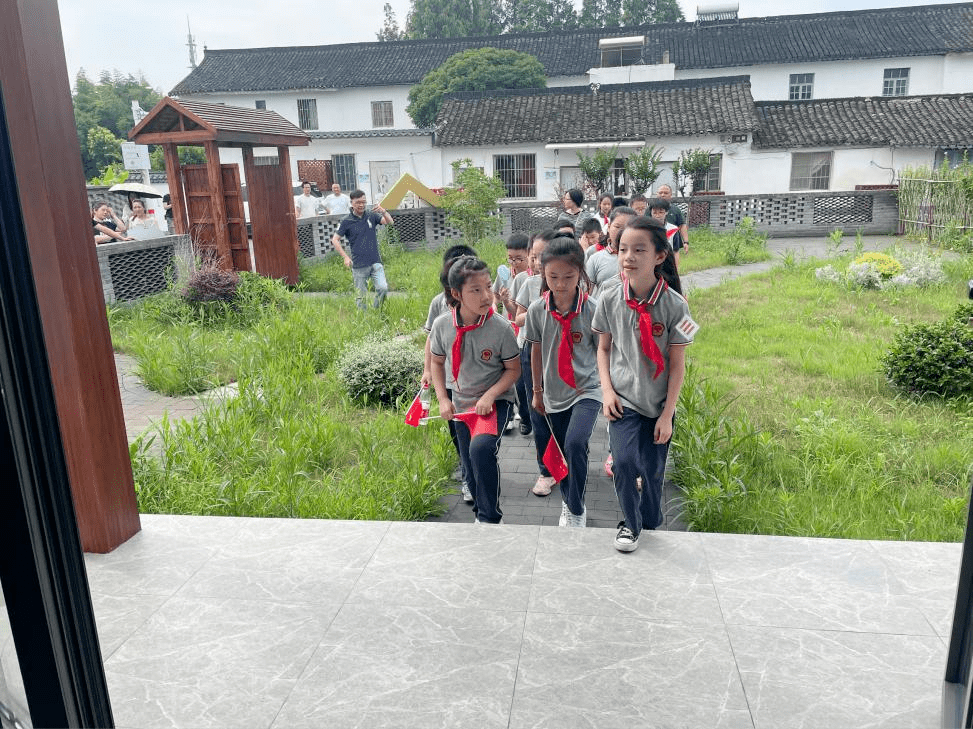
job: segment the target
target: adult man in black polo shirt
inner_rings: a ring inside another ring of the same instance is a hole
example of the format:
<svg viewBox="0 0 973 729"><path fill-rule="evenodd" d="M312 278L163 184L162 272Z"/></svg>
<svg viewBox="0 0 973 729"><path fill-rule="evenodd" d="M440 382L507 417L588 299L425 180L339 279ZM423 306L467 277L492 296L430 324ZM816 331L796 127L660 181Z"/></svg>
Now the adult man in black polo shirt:
<svg viewBox="0 0 973 729"><path fill-rule="evenodd" d="M671 203L673 194L671 186L664 184L657 189L657 196L670 202L670 208L666 218L666 222L676 225L682 238L684 252L688 253L689 248L688 227L685 216L677 205Z"/></svg>
<svg viewBox="0 0 973 729"><path fill-rule="evenodd" d="M393 220L390 214L377 203L370 212L366 212L365 192L359 190L355 190L350 193L351 211L341 222L337 231L332 238L333 247L343 257L345 265L352 268L353 278L357 292L357 304L359 309L365 310L369 279L371 279L375 293L374 307L379 308L388 294L388 285L379 253L376 231L379 224L392 224ZM351 257L346 254L341 245L341 238L347 238Z"/></svg>

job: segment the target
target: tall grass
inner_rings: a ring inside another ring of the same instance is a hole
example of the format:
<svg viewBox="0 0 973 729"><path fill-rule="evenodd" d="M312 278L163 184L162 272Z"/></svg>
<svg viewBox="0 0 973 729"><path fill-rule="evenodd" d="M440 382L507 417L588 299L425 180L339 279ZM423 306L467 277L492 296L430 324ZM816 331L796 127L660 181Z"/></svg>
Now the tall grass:
<svg viewBox="0 0 973 729"><path fill-rule="evenodd" d="M938 288L888 291L850 291L814 280L814 262L735 281L715 289L693 292L690 304L701 328L691 349L692 373L684 390L676 436L677 480L685 492L685 519L694 529L813 536L954 541L962 538L973 454L973 406L969 401L907 400L892 391L881 373L880 360L897 330L907 322L936 320L952 312L973 269L973 257L946 264L950 282Z"/></svg>
<svg viewBox="0 0 973 729"><path fill-rule="evenodd" d="M680 254L679 270L681 274L717 267L759 262L771 259L771 254L767 248L767 235L755 231L752 218L744 218L732 232L717 233L706 227L693 228L689 234L690 244L689 250Z"/></svg>

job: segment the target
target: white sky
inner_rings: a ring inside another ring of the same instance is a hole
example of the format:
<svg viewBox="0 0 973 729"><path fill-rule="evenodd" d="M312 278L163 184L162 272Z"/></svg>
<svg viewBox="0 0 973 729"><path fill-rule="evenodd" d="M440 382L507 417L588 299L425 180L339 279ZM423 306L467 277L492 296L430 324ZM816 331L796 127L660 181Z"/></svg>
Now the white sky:
<svg viewBox="0 0 973 729"><path fill-rule="evenodd" d="M204 46L214 49L277 46L319 45L373 41L382 24L384 0L357 0L322 3L311 1L279 3L266 0L166 0L162 2L135 3L112 0L59 0L67 67L72 82L81 67L95 81L102 70L117 70L124 74L142 72L151 86L165 93L188 74L187 15L197 44L197 62L202 60ZM805 0L784 3L779 0L739 0L741 17L939 4L917 0ZM410 0L390 0L400 26L404 23ZM696 18L696 0L678 0L688 21Z"/></svg>

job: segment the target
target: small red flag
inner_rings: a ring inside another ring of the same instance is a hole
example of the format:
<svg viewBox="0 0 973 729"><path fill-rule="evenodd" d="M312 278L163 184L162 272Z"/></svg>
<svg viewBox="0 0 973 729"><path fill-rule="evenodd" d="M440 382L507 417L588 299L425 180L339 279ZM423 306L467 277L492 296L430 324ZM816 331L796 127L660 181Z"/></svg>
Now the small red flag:
<svg viewBox="0 0 973 729"><path fill-rule="evenodd" d="M427 405L421 401L421 397L423 392L421 389L412 402L406 414L405 419L405 424L415 427L419 427L421 419L429 416L429 409Z"/></svg>
<svg viewBox="0 0 973 729"><path fill-rule="evenodd" d="M488 416L480 416L474 411L454 414L453 419L462 421L467 425L470 431L471 440L478 436L483 434L494 435L498 435L497 414L495 407Z"/></svg>
<svg viewBox="0 0 973 729"><path fill-rule="evenodd" d="M563 454L553 434L543 455L542 460L549 472L556 482L559 482L568 476L569 470Z"/></svg>

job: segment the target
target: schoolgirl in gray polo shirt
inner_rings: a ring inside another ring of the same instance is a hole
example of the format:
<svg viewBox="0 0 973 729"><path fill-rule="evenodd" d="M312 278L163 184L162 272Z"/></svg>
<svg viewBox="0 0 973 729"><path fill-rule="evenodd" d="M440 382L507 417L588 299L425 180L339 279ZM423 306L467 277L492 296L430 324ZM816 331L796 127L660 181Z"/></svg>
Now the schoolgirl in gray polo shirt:
<svg viewBox="0 0 973 729"><path fill-rule="evenodd" d="M503 516L499 505L500 475L497 455L500 441L516 398L514 384L520 373L519 353L512 327L505 318L494 313L489 270L484 262L470 255L457 260L449 269L447 300L453 309L435 320L430 335L432 378L436 391L440 414L449 421L454 414L474 411L483 417L495 412L496 434L481 433L473 437L469 426L464 422L458 422L455 429L466 476L474 501L473 511L477 522L498 524Z"/></svg>
<svg viewBox="0 0 973 729"><path fill-rule="evenodd" d="M610 419L609 434L614 463L614 484L623 516L615 541L616 549L627 552L637 548L640 530L657 528L662 522L661 498L665 464L672 432L674 412L685 373L685 346L691 343L698 326L690 317L665 231L657 221L642 217L632 220L621 234L618 257L624 277L622 285L611 288L600 298L592 326L600 334L598 360L605 414ZM636 485L641 476L641 491Z"/></svg>
<svg viewBox="0 0 973 729"><path fill-rule="evenodd" d="M588 284L584 269L584 251L575 240L555 237L547 246L542 256L543 281L541 296L528 307L525 325L526 337L532 348L531 360L534 386L533 406L550 424L550 429L567 462L568 474L559 482L563 505L559 526L582 527L586 526L585 489L587 480L589 441L601 404L601 394L597 366L598 335L592 330L592 320L598 303L586 294Z"/></svg>

